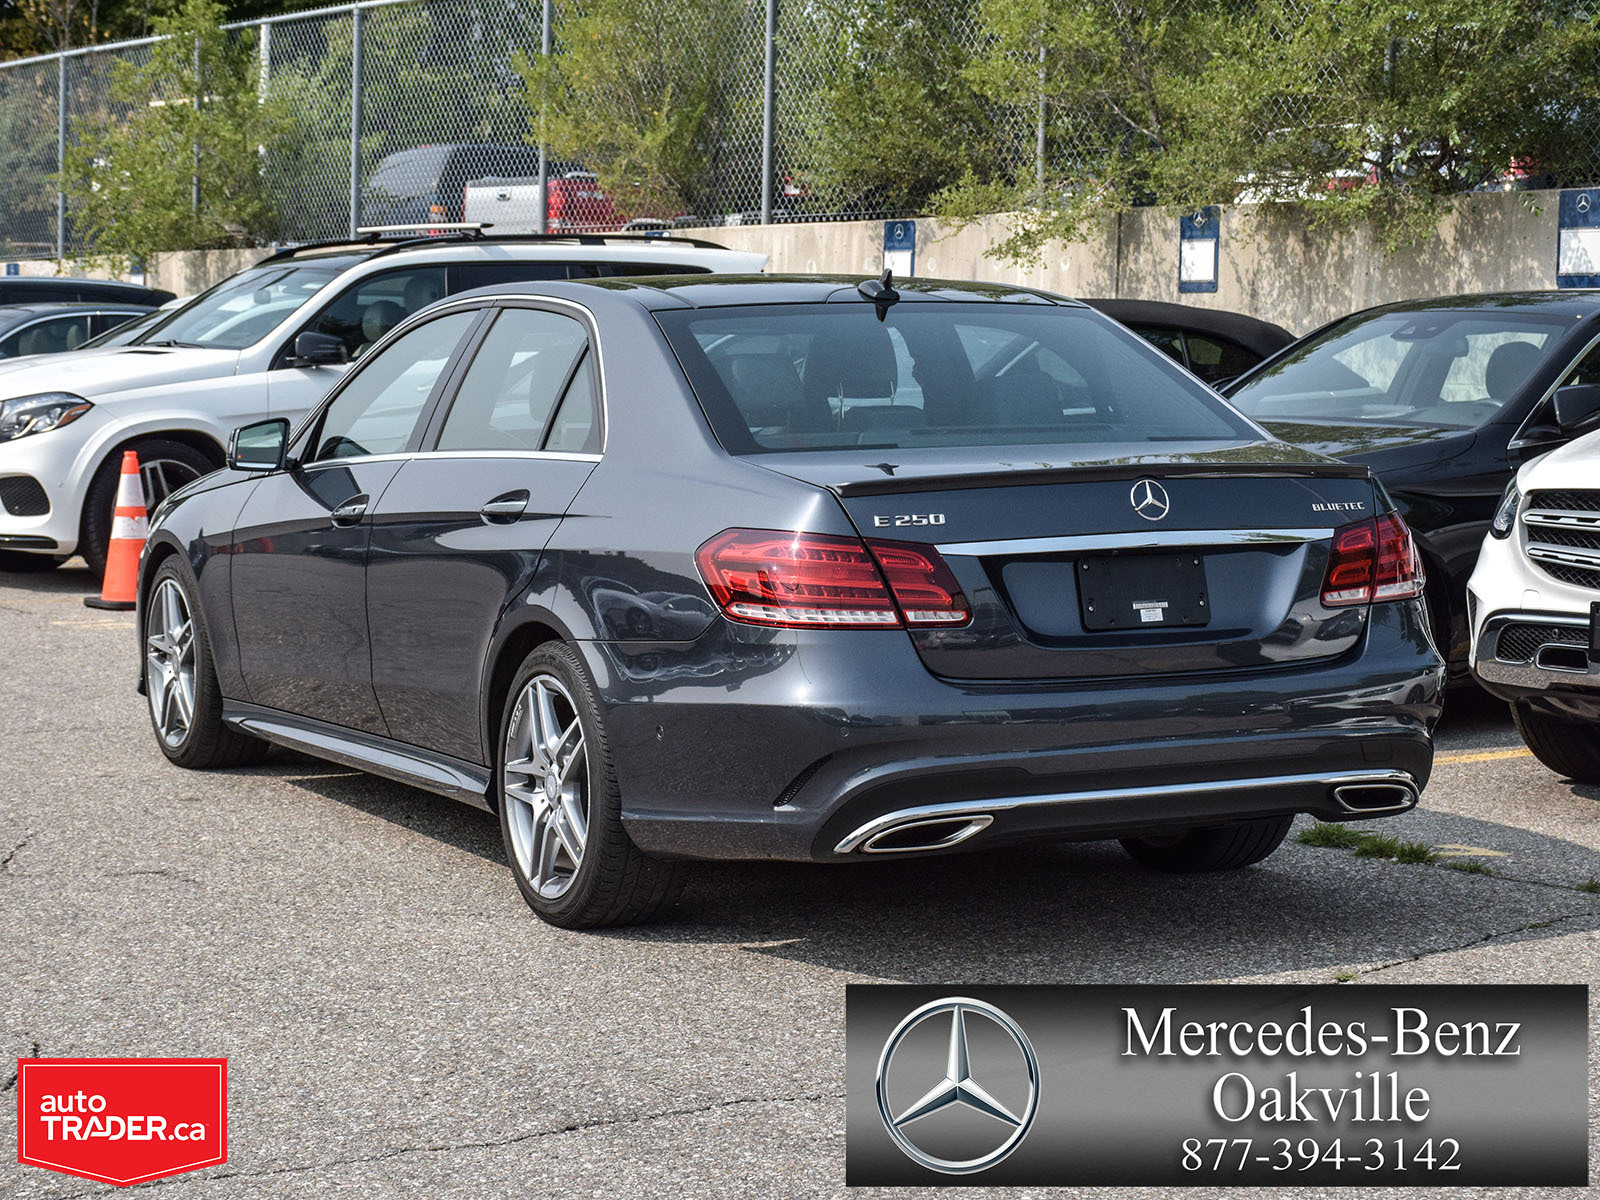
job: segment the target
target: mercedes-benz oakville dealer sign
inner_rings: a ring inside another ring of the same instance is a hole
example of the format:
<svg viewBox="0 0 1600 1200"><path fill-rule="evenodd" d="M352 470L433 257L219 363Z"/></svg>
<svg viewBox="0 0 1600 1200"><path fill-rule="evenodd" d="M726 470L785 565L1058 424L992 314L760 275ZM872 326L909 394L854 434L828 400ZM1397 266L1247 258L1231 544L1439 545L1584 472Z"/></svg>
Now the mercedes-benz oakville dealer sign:
<svg viewBox="0 0 1600 1200"><path fill-rule="evenodd" d="M1368 986L996 987L949 993L924 987L853 985L847 999L848 1183L868 1184L1192 1185L1586 1185L1587 1181L1587 988L1580 986Z"/></svg>

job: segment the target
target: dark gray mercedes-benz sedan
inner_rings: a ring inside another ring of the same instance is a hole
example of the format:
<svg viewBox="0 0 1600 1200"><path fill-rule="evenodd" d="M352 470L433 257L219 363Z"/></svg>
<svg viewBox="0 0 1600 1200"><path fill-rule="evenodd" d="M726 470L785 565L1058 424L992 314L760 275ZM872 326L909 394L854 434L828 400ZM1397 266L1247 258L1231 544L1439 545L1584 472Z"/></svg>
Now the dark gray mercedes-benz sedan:
<svg viewBox="0 0 1600 1200"><path fill-rule="evenodd" d="M1429 776L1443 670L1419 598L1424 580L1408 531L1366 471L1279 443L1134 335L1075 301L1013 288L927 281L703 277L520 285L462 295L414 315L369 352L297 431L271 420L238 431L225 469L178 492L154 515L140 579L141 675L161 749L180 766L213 767L253 760L273 741L497 810L517 885L541 917L567 927L645 920L674 898L684 858L846 861L1055 839L1118 838L1139 862L1173 871L1239 868L1269 855L1299 812L1346 820L1409 810Z"/></svg>

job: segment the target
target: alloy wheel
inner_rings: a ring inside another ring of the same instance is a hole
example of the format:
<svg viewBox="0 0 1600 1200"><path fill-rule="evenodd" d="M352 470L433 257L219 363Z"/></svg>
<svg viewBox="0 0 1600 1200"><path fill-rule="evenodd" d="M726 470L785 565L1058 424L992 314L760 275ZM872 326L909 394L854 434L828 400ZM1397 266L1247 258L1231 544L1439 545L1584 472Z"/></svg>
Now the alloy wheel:
<svg viewBox="0 0 1600 1200"><path fill-rule="evenodd" d="M545 899L557 899L569 889L583 859L588 836L589 773L584 737L573 699L564 685L552 675L540 673L526 682L508 724L501 789L517 865L530 885Z"/></svg>
<svg viewBox="0 0 1600 1200"><path fill-rule="evenodd" d="M195 665L194 622L186 599L177 582L169 578L162 580L151 599L147 619L146 652L147 656L146 685L152 716L159 735L168 746L176 747L183 742L193 724L195 703Z"/></svg>
<svg viewBox="0 0 1600 1200"><path fill-rule="evenodd" d="M201 473L190 464L174 459L155 458L140 463L141 484L147 511L153 512L159 503L173 492L200 477Z"/></svg>

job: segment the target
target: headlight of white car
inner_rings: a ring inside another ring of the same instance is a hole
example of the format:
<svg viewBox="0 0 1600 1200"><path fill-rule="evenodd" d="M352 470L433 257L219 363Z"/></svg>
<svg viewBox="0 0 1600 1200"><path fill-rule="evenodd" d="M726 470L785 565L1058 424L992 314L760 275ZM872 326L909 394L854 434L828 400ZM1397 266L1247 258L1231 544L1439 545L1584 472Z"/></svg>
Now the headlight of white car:
<svg viewBox="0 0 1600 1200"><path fill-rule="evenodd" d="M1497 538L1505 538L1510 534L1514 525L1521 497L1515 482L1512 482L1508 487L1491 521L1491 533Z"/></svg>
<svg viewBox="0 0 1600 1200"><path fill-rule="evenodd" d="M91 409L91 403L76 395L62 392L50 392L0 401L0 443L67 425Z"/></svg>

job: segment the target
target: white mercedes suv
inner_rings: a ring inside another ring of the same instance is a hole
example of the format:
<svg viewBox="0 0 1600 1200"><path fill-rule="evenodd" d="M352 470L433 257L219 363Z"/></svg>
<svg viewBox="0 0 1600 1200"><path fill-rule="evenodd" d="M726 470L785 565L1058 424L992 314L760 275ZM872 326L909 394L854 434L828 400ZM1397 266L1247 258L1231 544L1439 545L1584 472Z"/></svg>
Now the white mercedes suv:
<svg viewBox="0 0 1600 1200"><path fill-rule="evenodd" d="M1534 755L1552 770L1581 782L1600 783L1600 432L1592 432L1523 466L1501 501L1470 582L1468 598L1473 672L1486 691L1510 703L1518 730ZM1588 393L1596 408L1561 421L1562 426L1594 428L1600 413L1600 386L1562 390Z"/></svg>
<svg viewBox="0 0 1600 1200"><path fill-rule="evenodd" d="M607 235L500 237L470 233L456 236L326 243L285 250L230 278L149 326L129 345L0 365L0 570L47 570L77 551L98 575L103 569L120 459L127 448L139 452L146 501L152 510L170 491L221 466L227 438L236 427L271 416L296 421L325 395L350 364L408 315L445 296L487 285L553 279L654 274L761 272L767 256L682 238Z"/></svg>

